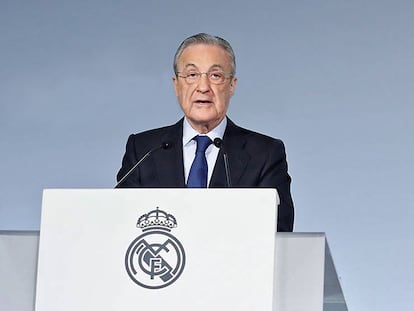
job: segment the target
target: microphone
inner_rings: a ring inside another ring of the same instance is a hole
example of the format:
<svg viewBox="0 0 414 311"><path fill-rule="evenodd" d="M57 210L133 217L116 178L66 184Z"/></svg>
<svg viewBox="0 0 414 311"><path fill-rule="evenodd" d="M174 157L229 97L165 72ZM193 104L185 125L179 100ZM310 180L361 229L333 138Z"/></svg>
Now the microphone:
<svg viewBox="0 0 414 311"><path fill-rule="evenodd" d="M218 148L223 150L223 157L225 170L226 178L226 184L228 188L232 188L231 179L229 164L228 157L226 152L223 146L223 140L220 138L218 137L214 139L213 144Z"/></svg>
<svg viewBox="0 0 414 311"><path fill-rule="evenodd" d="M160 149L166 150L170 148L171 148L172 144L169 142L162 142L161 145L155 147L149 150L145 155L141 157L137 163L123 176L114 187L114 189L119 188L128 177L143 163L146 159L152 155L152 153Z"/></svg>
<svg viewBox="0 0 414 311"><path fill-rule="evenodd" d="M213 143L216 147L220 149L222 145L222 139L218 137L216 137L213 142Z"/></svg>

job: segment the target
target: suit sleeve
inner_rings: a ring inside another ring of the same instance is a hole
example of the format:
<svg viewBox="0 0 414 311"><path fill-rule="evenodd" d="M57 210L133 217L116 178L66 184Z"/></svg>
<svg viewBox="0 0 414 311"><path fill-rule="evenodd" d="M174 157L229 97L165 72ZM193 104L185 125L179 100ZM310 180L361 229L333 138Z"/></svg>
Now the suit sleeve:
<svg viewBox="0 0 414 311"><path fill-rule="evenodd" d="M282 141L276 139L276 143L269 149L263 168L261 172L258 187L265 187L276 188L278 192L280 200L280 204L278 210L277 230L281 232L289 232L293 231L294 215L294 207L290 189L291 179L288 173L288 167L286 159L286 154L284 145Z"/></svg>

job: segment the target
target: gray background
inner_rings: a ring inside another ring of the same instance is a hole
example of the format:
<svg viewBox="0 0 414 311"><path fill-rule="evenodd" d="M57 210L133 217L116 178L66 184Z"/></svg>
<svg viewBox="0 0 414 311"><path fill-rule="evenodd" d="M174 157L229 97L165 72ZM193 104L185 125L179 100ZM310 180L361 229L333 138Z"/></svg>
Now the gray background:
<svg viewBox="0 0 414 311"><path fill-rule="evenodd" d="M295 232L326 232L350 311L413 310L412 292L414 287L412 229L414 194L412 190L413 158L413 102L414 1L355 0L273 1L170 1L16 1L0 0L0 230L39 230L42 188L111 188L114 184L129 133L173 123L182 116L172 89L172 58L178 44L186 37L198 32L207 32L222 36L231 42L237 54L238 88L230 106L229 116L240 125L283 139L286 145L297 217Z"/></svg>

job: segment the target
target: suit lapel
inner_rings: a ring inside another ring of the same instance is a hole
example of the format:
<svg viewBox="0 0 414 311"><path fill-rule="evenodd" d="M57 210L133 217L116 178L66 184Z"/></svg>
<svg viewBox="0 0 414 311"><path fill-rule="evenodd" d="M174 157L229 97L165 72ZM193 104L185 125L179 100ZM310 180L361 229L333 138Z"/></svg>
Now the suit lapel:
<svg viewBox="0 0 414 311"><path fill-rule="evenodd" d="M227 154L232 187L233 186L238 187L241 176L244 172L251 157L245 150L246 139L242 129L234 124L229 118L223 140L223 146L219 153L213 173L210 183L210 187L227 187L225 166L224 165L223 154L225 150Z"/></svg>

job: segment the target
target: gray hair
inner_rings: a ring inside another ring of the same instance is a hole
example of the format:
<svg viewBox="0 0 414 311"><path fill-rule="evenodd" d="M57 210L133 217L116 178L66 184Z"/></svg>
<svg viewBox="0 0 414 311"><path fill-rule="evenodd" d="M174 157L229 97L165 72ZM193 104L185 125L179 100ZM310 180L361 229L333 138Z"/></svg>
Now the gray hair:
<svg viewBox="0 0 414 311"><path fill-rule="evenodd" d="M232 63L232 67L231 76L234 76L236 72L236 66L235 55L233 50L229 42L222 38L217 36L213 36L209 34L204 33L200 33L189 37L182 42L178 48L175 54L173 67L175 75L178 75L177 63L183 52L186 48L192 45L201 44L213 45L218 46L224 49L229 55Z"/></svg>

